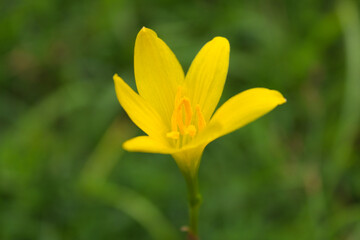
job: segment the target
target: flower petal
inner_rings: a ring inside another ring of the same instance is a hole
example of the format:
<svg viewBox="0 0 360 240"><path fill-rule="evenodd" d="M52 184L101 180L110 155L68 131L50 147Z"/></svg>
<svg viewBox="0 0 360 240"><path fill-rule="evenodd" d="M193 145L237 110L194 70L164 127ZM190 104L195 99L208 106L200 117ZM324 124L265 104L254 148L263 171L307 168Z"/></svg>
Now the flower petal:
<svg viewBox="0 0 360 240"><path fill-rule="evenodd" d="M147 134L152 137L159 140L159 141L164 140L166 131L165 126L161 118L155 109L151 105L135 92L116 74L113 76L117 97L121 105L135 124Z"/></svg>
<svg viewBox="0 0 360 240"><path fill-rule="evenodd" d="M170 120L174 107L174 101L178 86L182 84L184 80L184 72L176 57L170 49L157 35L153 30L143 27L138 34L135 45L134 63L136 84L139 94L150 103L157 110L164 120Z"/></svg>
<svg viewBox="0 0 360 240"><path fill-rule="evenodd" d="M240 128L249 123L266 114L277 106L286 102L286 100L279 91L262 88L254 88L242 92L234 96L227 101L216 111L209 124L201 135L199 135L199 144L204 142L208 143L222 136Z"/></svg>
<svg viewBox="0 0 360 240"><path fill-rule="evenodd" d="M167 145L159 141L157 141L152 138L148 136L140 136L131 139L125 142L124 141L123 147L125 150L135 152L143 152L154 153L169 154L173 153L174 149Z"/></svg>
<svg viewBox="0 0 360 240"><path fill-rule="evenodd" d="M222 37L216 37L209 42L202 48L193 61L187 74L185 80L186 90L195 110L196 105L199 104L204 116L205 121L208 122L218 103L222 93L228 70L230 46L228 40Z"/></svg>
<svg viewBox="0 0 360 240"><path fill-rule="evenodd" d="M190 148L183 149L179 148L173 148L168 145L155 140L148 136L138 136L127 141L123 143L123 148L128 151L133 152L160 153L158 154L171 154L174 159L182 172L188 174L195 175L199 167L200 162L202 153L206 145L202 145Z"/></svg>

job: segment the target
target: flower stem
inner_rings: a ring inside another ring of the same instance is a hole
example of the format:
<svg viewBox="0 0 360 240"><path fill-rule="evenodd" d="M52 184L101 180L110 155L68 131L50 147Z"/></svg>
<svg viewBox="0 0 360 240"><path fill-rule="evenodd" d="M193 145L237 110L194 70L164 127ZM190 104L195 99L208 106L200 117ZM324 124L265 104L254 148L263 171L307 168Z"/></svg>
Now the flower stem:
<svg viewBox="0 0 360 240"><path fill-rule="evenodd" d="M188 191L189 214L189 224L188 239L191 240L199 240L198 235L198 224L199 208L201 204L202 200L200 193L199 194L198 179L197 174L194 175L185 177L186 179Z"/></svg>
<svg viewBox="0 0 360 240"><path fill-rule="evenodd" d="M172 155L186 181L187 188L188 192L189 220L189 226L181 228L188 233L188 240L199 240L198 233L198 227L199 209L202 202L201 196L199 192L198 181L198 170L201 158L205 145L198 148L180 152L176 154Z"/></svg>

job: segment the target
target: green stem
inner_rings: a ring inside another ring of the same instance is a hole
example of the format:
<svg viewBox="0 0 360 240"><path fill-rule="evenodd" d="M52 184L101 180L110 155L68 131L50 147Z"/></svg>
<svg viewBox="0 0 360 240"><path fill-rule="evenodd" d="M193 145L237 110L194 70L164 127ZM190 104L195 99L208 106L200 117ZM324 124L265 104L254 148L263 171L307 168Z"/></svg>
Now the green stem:
<svg viewBox="0 0 360 240"><path fill-rule="evenodd" d="M198 233L198 224L199 210L202 200L201 196L199 192L198 181L198 170L201 158L201 156L205 146L200 146L198 148L180 152L176 154L172 155L178 166L186 181L188 193L189 213L189 226L183 229L188 233L188 240L199 240Z"/></svg>
<svg viewBox="0 0 360 240"><path fill-rule="evenodd" d="M199 240L198 235L198 224L199 208L201 204L202 199L200 194L199 191L197 174L193 175L195 176L185 176L187 184L188 191L189 211L189 229L188 236L189 240Z"/></svg>

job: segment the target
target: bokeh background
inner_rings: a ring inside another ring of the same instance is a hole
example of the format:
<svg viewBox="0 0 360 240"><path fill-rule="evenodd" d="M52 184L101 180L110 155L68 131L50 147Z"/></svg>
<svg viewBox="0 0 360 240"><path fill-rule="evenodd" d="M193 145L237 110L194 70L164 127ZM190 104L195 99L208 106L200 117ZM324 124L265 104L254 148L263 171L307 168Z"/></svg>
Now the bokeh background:
<svg viewBox="0 0 360 240"><path fill-rule="evenodd" d="M240 240L337 239L360 240L360 36L359 1L304 0L300 1L260 0L253 1L237 0L176 0L113 0L95 1L45 0L23 1L3 0L0 9L0 240L60 240L137 239L174 240L185 239L185 235L178 230L187 223L186 187L180 173L170 156L162 155L124 152L121 148L122 141L141 133L124 113L115 96L112 75L118 72L134 89L133 50L136 35L143 25L154 29L173 50L186 71L195 55L204 44L215 36L223 36L229 39L231 46L230 69L221 102L239 92L252 87L265 87L281 91L289 101L267 115L236 132L215 141L206 148L199 172L200 186L204 201L201 209L200 224L201 240Z"/></svg>

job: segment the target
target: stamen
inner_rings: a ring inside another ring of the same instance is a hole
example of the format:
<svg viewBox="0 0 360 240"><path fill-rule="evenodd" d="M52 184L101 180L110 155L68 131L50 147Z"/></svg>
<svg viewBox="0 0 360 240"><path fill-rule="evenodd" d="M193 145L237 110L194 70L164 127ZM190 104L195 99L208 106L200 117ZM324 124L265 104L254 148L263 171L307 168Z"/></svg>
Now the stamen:
<svg viewBox="0 0 360 240"><path fill-rule="evenodd" d="M188 98L183 98L182 103L183 101L185 112L185 125L188 126L190 125L192 118L192 111L190 101Z"/></svg>
<svg viewBox="0 0 360 240"><path fill-rule="evenodd" d="M194 137L196 134L196 129L194 125L189 125L187 129L187 133L192 137Z"/></svg>
<svg viewBox="0 0 360 240"><path fill-rule="evenodd" d="M173 113L171 117L171 129L173 132L177 132L177 123L178 113L177 109L178 109L181 102L182 90L183 89L180 85L175 96L175 100L174 109Z"/></svg>
<svg viewBox="0 0 360 240"><path fill-rule="evenodd" d="M196 106L196 110L198 125L198 129L196 129L195 125L191 124L193 116L193 114L190 100L186 97L182 97L183 92L183 88L179 87L175 97L174 108L171 118L171 131L166 134L167 137L175 140L179 140L181 134L183 139L179 141L180 146L184 144L188 141L186 135L193 137L195 137L197 131L200 131L205 128L206 122L200 109L199 105Z"/></svg>
<svg viewBox="0 0 360 240"><path fill-rule="evenodd" d="M172 131L168 133L165 135L169 138L171 138L175 140L178 140L180 135L178 131Z"/></svg>
<svg viewBox="0 0 360 240"><path fill-rule="evenodd" d="M198 123L198 127L199 131L203 130L205 128L206 124L206 122L200 108L199 104L196 105L196 110Z"/></svg>
<svg viewBox="0 0 360 240"><path fill-rule="evenodd" d="M178 113L176 115L177 125L181 134L184 135L185 133L185 127L183 121L182 108L183 102L182 100L175 111Z"/></svg>

